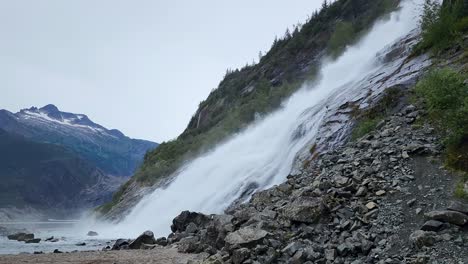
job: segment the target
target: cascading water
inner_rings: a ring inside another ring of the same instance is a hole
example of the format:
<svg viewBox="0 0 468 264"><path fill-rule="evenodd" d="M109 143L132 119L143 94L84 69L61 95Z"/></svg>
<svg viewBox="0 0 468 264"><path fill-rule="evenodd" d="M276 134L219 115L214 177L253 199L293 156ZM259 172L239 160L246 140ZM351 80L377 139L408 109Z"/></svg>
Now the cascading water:
<svg viewBox="0 0 468 264"><path fill-rule="evenodd" d="M376 54L384 48L416 28L420 1L408 1L401 3L401 8L384 21L376 23L368 35L357 44L350 48L336 61L323 63L320 74L320 80L311 88L306 85L287 100L282 108L233 137L210 152L186 164L180 171L176 179L166 189L158 189L141 200L124 220L118 224L99 229L99 233L104 236L113 237L117 234L126 237L134 237L146 230L152 230L158 235L167 235L172 219L184 210L198 211L205 213L220 213L245 192L252 187L257 190L264 189L283 182L291 171L294 160L299 151L316 139L318 130L327 114L328 105L338 98L349 96L346 92L355 89L359 89L365 79L383 68L383 64L378 61Z"/></svg>

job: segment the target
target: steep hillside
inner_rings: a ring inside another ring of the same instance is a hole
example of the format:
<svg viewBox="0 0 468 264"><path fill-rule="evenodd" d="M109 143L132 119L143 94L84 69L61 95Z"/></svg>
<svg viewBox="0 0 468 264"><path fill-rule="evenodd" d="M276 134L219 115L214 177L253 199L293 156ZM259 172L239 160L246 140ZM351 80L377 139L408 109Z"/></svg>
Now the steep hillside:
<svg viewBox="0 0 468 264"><path fill-rule="evenodd" d="M287 32L284 37L275 40L269 52L263 56L258 64L247 66L239 70L229 70L219 85L200 106L190 121L186 130L175 140L163 143L156 149L145 156L144 163L130 181L122 187L113 198L113 202L102 208L105 213L121 201L135 201L135 193L144 186L150 186L166 179L180 167L183 162L209 149L215 144L242 129L257 118L279 107L282 101L299 88L304 81L312 81L317 77L316 73L321 58L326 55L336 57L344 50L346 46L353 43L361 37L377 19L397 6L400 1L394 0L378 0L374 1L356 0L339 0L330 5L325 5L321 11L314 14L305 24ZM118 213L122 208L114 210Z"/></svg>
<svg viewBox="0 0 468 264"><path fill-rule="evenodd" d="M95 165L105 173L116 176L130 176L140 164L146 152L155 148L158 144L143 140L130 139L118 130L109 130L93 122L85 115L62 112L53 105L48 105L38 109L34 107L28 109L24 109L17 113L12 113L5 110L0 110L0 128L8 132L21 135L33 141L60 145L71 150L84 159Z"/></svg>
<svg viewBox="0 0 468 264"><path fill-rule="evenodd" d="M102 171L98 169L90 162L82 159L71 151L59 145L33 142L21 136L12 134L0 129L0 208L14 207L19 208L30 207L41 210L54 211L70 210L93 206L108 199L111 193L118 185L112 183Z"/></svg>

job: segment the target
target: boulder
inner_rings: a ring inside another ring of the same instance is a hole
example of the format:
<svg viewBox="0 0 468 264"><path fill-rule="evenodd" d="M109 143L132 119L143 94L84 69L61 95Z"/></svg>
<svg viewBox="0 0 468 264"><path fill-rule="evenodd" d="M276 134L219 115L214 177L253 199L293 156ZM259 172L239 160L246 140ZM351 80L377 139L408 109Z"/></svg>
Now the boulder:
<svg viewBox="0 0 468 264"><path fill-rule="evenodd" d="M421 248L425 246L428 247L433 246L436 240L434 232L423 231L421 230L417 230L411 234L409 238L412 243L418 248Z"/></svg>
<svg viewBox="0 0 468 264"><path fill-rule="evenodd" d="M130 243L128 247L130 248L128 249L139 249L141 248L143 244L151 245L156 244L156 240L155 240L153 232L148 230L143 233L137 238Z"/></svg>
<svg viewBox="0 0 468 264"><path fill-rule="evenodd" d="M468 204L456 201L453 201L447 208L448 210L453 211L459 212L468 215Z"/></svg>
<svg viewBox="0 0 468 264"><path fill-rule="evenodd" d="M168 243L167 239L164 237L159 237L161 238L157 238L155 242L155 244L162 246L166 246Z"/></svg>
<svg viewBox="0 0 468 264"><path fill-rule="evenodd" d="M461 226L463 226L468 223L468 215L466 215L462 213L455 211L443 210L441 211L432 211L428 213L425 214L426 217L433 220L436 220L453 224Z"/></svg>
<svg viewBox="0 0 468 264"><path fill-rule="evenodd" d="M112 250L117 250L128 249L129 247L129 240L127 239L117 239L112 248Z"/></svg>
<svg viewBox="0 0 468 264"><path fill-rule="evenodd" d="M308 223L312 224L318 222L318 221L324 212L324 206L321 198L315 197L299 197L292 202L284 206L281 211L281 215L285 218L293 222Z"/></svg>
<svg viewBox="0 0 468 264"><path fill-rule="evenodd" d="M183 211L183 212L173 219L173 223L171 227L172 232L177 232L177 231L181 232L185 231L187 226L191 223L194 223L196 226L201 227L205 226L210 220L211 219L207 216L203 214L194 212L187 211Z"/></svg>
<svg viewBox="0 0 468 264"><path fill-rule="evenodd" d="M190 236L182 239L178 242L178 246L177 248L179 252L188 253L199 253L196 251L198 251L200 243L199 242L199 238L195 236Z"/></svg>
<svg viewBox="0 0 468 264"><path fill-rule="evenodd" d="M437 231L441 230L444 224L445 223L443 223L439 221L434 220L430 220L426 222L425 222L421 228L421 230L426 231L433 231L437 232Z"/></svg>
<svg viewBox="0 0 468 264"><path fill-rule="evenodd" d="M238 230L234 232L228 234L225 238L225 242L231 245L243 245L247 244L254 243L264 238L269 234L267 231L257 228L252 227L248 226L250 227L245 227Z"/></svg>
<svg viewBox="0 0 468 264"><path fill-rule="evenodd" d="M56 249L52 252L55 253L63 253L63 252L57 249Z"/></svg>
<svg viewBox="0 0 468 264"><path fill-rule="evenodd" d="M79 242L81 243L77 243L74 245L79 246L86 246L86 243L84 242Z"/></svg>
<svg viewBox="0 0 468 264"><path fill-rule="evenodd" d="M98 236L98 233L94 231L89 231L87 234L87 236Z"/></svg>
<svg viewBox="0 0 468 264"><path fill-rule="evenodd" d="M30 233L24 233L20 232L22 233L18 233L12 234L7 236L9 240L25 241L29 240L34 239L34 234Z"/></svg>

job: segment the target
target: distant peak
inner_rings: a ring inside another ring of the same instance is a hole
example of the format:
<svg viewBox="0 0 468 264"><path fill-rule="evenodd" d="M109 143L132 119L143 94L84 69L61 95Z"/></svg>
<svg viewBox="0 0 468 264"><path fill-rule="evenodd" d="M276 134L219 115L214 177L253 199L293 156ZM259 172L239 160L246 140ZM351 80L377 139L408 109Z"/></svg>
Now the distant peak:
<svg viewBox="0 0 468 264"><path fill-rule="evenodd" d="M59 110L56 106L52 104L49 104L39 109L40 110L47 112L59 112Z"/></svg>

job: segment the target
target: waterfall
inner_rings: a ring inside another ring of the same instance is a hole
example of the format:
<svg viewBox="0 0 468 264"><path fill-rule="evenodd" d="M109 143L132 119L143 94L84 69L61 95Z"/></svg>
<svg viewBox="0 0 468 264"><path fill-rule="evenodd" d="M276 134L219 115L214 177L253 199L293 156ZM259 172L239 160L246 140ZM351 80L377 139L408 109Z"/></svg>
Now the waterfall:
<svg viewBox="0 0 468 264"><path fill-rule="evenodd" d="M185 164L171 184L165 188L156 190L142 199L120 223L103 227L98 231L105 236L135 237L145 230L151 230L158 236L168 235L172 219L184 210L198 211L205 213L220 213L234 201L249 189L261 190L283 182L291 171L295 159L298 153L318 137L318 130L323 123L329 107L335 100L353 96L351 92L360 89L364 80L380 71L385 71L385 63L378 59L377 54L417 27L420 0L416 1L402 1L398 10L390 14L387 18L376 23L365 37L345 51L336 61L323 60L319 76L319 80L312 85L306 84L286 101L281 108L253 124L240 133L233 136L209 152Z"/></svg>

